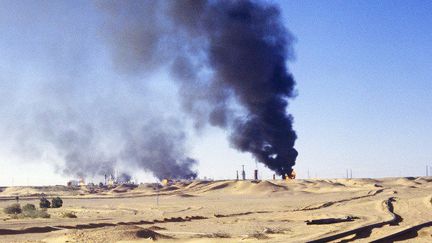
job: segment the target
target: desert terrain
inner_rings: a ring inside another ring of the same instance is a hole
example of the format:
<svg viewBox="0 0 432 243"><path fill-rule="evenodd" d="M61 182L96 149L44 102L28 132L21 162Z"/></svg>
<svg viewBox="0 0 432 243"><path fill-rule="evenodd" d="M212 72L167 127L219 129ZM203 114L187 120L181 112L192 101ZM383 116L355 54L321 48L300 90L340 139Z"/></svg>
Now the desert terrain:
<svg viewBox="0 0 432 243"><path fill-rule="evenodd" d="M51 218L34 218L16 217L0 212L0 242L205 242L395 242L399 241L416 242L432 242L432 177L369 179L316 179L244 181L198 181L178 182L165 186L154 184L142 184L135 186L120 185L114 188L104 189L72 188L64 186L42 187L0 187L0 209L15 202L18 195L21 206L29 202L39 206L39 198L43 192L49 199L59 195L63 200L63 207L47 209ZM76 218L63 217L68 212L74 214Z"/></svg>

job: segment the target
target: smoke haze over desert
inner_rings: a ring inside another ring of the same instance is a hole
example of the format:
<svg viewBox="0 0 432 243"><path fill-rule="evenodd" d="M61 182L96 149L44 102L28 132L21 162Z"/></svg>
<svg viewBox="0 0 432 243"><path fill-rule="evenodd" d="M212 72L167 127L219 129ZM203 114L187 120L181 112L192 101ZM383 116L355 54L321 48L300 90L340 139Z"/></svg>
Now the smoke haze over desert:
<svg viewBox="0 0 432 243"><path fill-rule="evenodd" d="M139 242L143 241L180 242L358 242L431 241L432 111L432 34L432 3L423 0L403 1L335 1L195 0L19 1L3 0L0 6L0 242Z"/></svg>

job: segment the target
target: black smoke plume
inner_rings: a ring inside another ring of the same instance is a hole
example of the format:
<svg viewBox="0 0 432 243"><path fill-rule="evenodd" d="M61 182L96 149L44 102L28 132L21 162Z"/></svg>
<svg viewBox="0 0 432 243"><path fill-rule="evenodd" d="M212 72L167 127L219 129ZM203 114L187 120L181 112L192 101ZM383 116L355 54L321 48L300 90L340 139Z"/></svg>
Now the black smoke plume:
<svg viewBox="0 0 432 243"><path fill-rule="evenodd" d="M210 1L193 0L189 1L124 1L100 2L100 8L106 10L106 33L113 49L113 59L120 70L130 73L161 71L168 67L171 74L179 84L179 91L183 108L193 119L197 129L209 124L230 130L229 139L233 147L243 152L249 152L259 161L280 175L291 173L298 153L294 148L296 134L292 127L293 117L287 113L288 99L295 97L295 82L286 65L292 53L292 37L282 22L279 8L272 4L256 1ZM129 147L135 151L128 153L139 160L148 158L140 155L140 145Z"/></svg>
<svg viewBox="0 0 432 243"><path fill-rule="evenodd" d="M123 172L124 173L122 173L116 178L117 180L117 182L122 183L127 183L131 182L132 177L128 174Z"/></svg>

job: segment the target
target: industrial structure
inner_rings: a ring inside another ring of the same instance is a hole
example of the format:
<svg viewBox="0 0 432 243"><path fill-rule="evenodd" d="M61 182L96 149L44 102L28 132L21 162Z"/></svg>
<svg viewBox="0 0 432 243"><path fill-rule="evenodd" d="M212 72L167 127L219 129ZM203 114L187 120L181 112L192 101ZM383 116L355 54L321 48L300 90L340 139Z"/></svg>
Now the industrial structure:
<svg viewBox="0 0 432 243"><path fill-rule="evenodd" d="M281 175L282 180L292 180L296 178L296 173L293 169L292 172L289 174L287 174ZM253 172L253 179L250 179L254 181L259 181L259 174L258 165L255 170ZM246 180L246 178L245 165L242 165L242 170L241 172L242 180ZM236 180L239 180L239 172L237 169L236 174ZM273 174L272 176L272 180L276 180L276 174Z"/></svg>
<svg viewBox="0 0 432 243"><path fill-rule="evenodd" d="M242 165L242 180L246 180L246 173L244 169L244 165Z"/></svg>

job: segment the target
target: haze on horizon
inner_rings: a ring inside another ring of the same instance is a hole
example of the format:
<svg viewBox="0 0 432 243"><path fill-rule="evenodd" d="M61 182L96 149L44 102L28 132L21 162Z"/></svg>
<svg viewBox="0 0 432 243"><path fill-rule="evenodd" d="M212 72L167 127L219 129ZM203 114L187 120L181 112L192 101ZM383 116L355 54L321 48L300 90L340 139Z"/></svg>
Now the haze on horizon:
<svg viewBox="0 0 432 243"><path fill-rule="evenodd" d="M298 96L290 102L288 110L294 117L294 129L299 137L294 148L300 153L294 168L300 178L306 178L308 171L311 177L344 177L346 168L352 168L354 177L411 176L424 175L426 165L432 165L432 58L432 33L429 29L432 24L432 4L428 1L386 1L375 2L319 1L314 2L288 1L274 1L280 5L285 26L295 35L294 49L295 59L288 64L297 84ZM197 166L199 176L217 179L234 178L235 172L245 163L249 178L256 165L253 158L230 148L226 139L227 133L217 128L207 127L197 132L192 129L192 122L178 114L177 89L164 72L144 77L140 77L119 73L110 55L102 30L105 24L103 14L94 3L86 1L0 1L0 96L0 185L27 185L64 184L70 177L57 173L59 168L54 166L59 158L48 149L34 158L33 141L20 141L27 145L25 151L16 151L14 144L19 137L11 133L10 126L27 116L19 112L39 108L40 100L54 102L74 100L73 105L94 111L95 122L103 124L105 120L97 120L98 113L107 114L113 104L119 111L124 101L133 112L145 114L149 112L165 116L178 115L184 120L189 138L185 145L200 162ZM139 181L155 181L153 176L141 172L133 174ZM258 164L262 179L269 178L274 173ZM141 78L158 80L158 85L141 86ZM65 86L43 87L53 79L60 79ZM148 107L138 106L143 101L151 101ZM112 144L106 143L107 149L115 149ZM125 80L121 85L117 80ZM61 96L66 93L73 96Z"/></svg>

